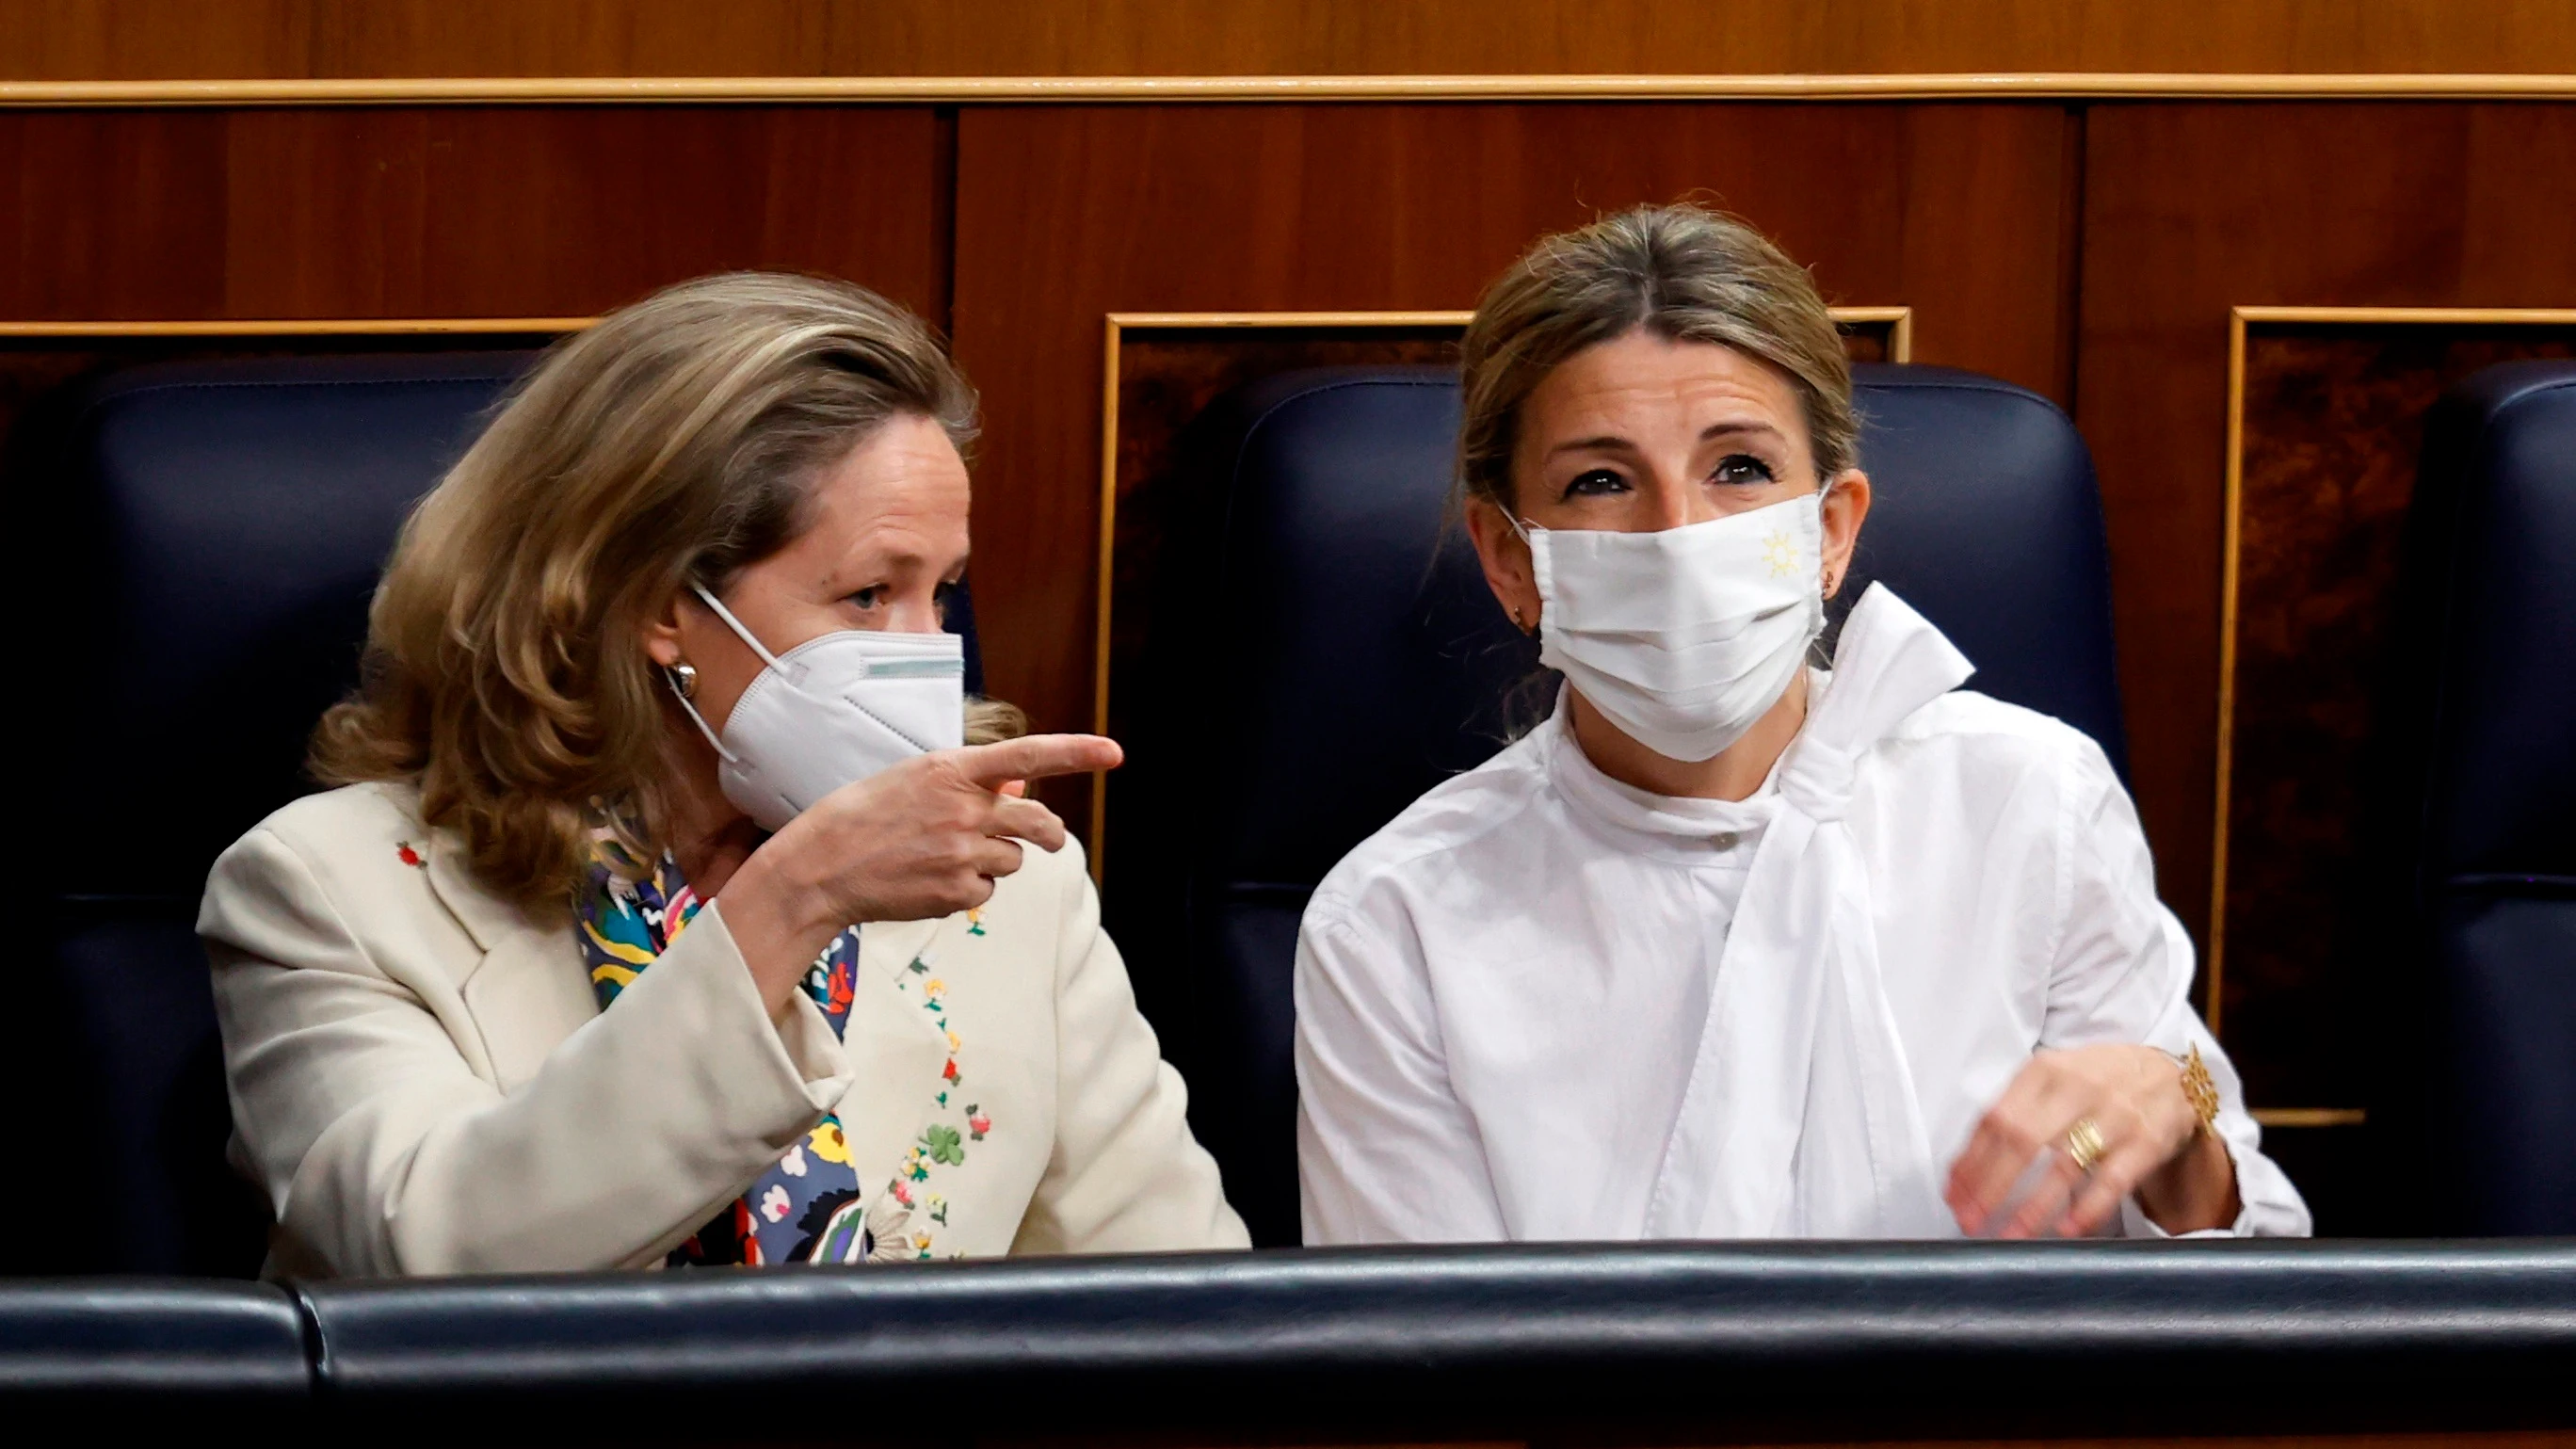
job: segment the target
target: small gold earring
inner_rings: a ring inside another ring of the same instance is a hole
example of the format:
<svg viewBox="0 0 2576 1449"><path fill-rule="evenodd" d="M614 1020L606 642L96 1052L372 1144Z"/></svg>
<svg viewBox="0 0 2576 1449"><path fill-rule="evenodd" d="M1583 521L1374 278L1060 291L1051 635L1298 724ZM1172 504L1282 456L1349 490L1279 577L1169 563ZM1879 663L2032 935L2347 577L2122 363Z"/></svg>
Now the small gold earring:
<svg viewBox="0 0 2576 1449"><path fill-rule="evenodd" d="M697 690L697 672L692 665L682 662L668 667L665 672L675 693L683 700L692 700Z"/></svg>

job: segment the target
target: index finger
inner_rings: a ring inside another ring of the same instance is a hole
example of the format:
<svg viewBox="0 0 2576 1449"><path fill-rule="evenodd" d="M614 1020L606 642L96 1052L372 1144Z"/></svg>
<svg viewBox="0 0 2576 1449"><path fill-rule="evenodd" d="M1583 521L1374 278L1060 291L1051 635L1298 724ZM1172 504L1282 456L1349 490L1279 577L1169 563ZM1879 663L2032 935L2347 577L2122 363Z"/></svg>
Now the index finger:
<svg viewBox="0 0 2576 1449"><path fill-rule="evenodd" d="M996 788L1010 781L1112 769L1123 760L1123 750L1116 742L1101 736L1078 734L1042 734L961 749L956 758L959 767L970 781L986 788Z"/></svg>

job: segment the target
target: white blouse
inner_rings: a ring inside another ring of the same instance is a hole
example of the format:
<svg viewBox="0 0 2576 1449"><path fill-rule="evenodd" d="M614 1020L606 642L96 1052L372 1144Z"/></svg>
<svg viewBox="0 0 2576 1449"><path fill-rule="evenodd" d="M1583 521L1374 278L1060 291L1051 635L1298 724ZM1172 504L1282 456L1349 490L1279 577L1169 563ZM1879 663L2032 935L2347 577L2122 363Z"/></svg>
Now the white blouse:
<svg viewBox="0 0 2576 1449"><path fill-rule="evenodd" d="M2201 1051L2217 1083L2243 1206L2234 1234L2304 1235L2310 1218L2290 1181L2263 1155L2234 1070L2187 1002L2194 954L2180 925L2156 899L2149 852L2132 805L2098 745L2064 723L1955 687L1969 667L1931 626L1882 587L1853 610L1832 673L1816 672L1808 722L1767 783L1742 803L1654 796L1605 777L1573 738L1566 710L1484 765L1435 788L1339 864L1317 890L1303 919L1295 982L1304 1232L1307 1243L1959 1235L1938 1190L1975 1126L2037 1049L2119 1041ZM2158 1235L2132 1202L2119 1220L2128 1235Z"/></svg>

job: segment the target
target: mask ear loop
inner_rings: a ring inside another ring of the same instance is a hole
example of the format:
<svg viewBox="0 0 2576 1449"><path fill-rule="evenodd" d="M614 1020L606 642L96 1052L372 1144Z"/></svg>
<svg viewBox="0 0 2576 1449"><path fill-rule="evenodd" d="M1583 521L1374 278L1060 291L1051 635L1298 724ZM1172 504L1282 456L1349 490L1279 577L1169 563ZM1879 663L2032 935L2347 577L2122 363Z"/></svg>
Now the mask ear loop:
<svg viewBox="0 0 2576 1449"><path fill-rule="evenodd" d="M1521 538L1531 554L1531 561L1534 573L1538 566L1538 557L1533 533L1547 531L1534 523L1525 523L1507 509L1498 509L1509 527ZM1537 638L1539 625L1535 623L1523 623L1516 606L1509 610L1514 625L1527 637Z"/></svg>
<svg viewBox="0 0 2576 1449"><path fill-rule="evenodd" d="M721 759L727 763L738 763L738 757L725 747L715 732L696 709L687 695L682 693L678 684L666 669L663 677L679 705L705 737Z"/></svg>
<svg viewBox="0 0 2576 1449"><path fill-rule="evenodd" d="M772 670L782 669L780 663L740 621L705 586L693 583L691 587L701 600Z"/></svg>
<svg viewBox="0 0 2576 1449"><path fill-rule="evenodd" d="M715 596L701 585L691 584L693 591L771 670L780 669L779 662ZM687 695L682 693L676 680L665 670L664 677L676 700L722 760L728 763L739 763L739 757L727 748Z"/></svg>

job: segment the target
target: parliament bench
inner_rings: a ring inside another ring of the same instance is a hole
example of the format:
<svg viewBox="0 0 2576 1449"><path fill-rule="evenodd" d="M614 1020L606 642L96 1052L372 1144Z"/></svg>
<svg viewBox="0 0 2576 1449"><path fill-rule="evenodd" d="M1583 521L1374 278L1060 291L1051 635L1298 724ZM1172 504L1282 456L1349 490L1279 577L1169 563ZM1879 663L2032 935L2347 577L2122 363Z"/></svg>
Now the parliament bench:
<svg viewBox="0 0 2576 1449"><path fill-rule="evenodd" d="M0 1405L97 1401L137 1419L163 1409L209 1432L305 1414L317 1434L448 1441L543 1425L545 1442L1136 1438L1175 1442L1387 1443L1477 1439L1699 1443L1764 1439L2510 1430L2576 1426L2576 1244L2500 1243L1663 1244L1316 1250L731 1272L114 1288L56 1282L0 1287Z"/></svg>

